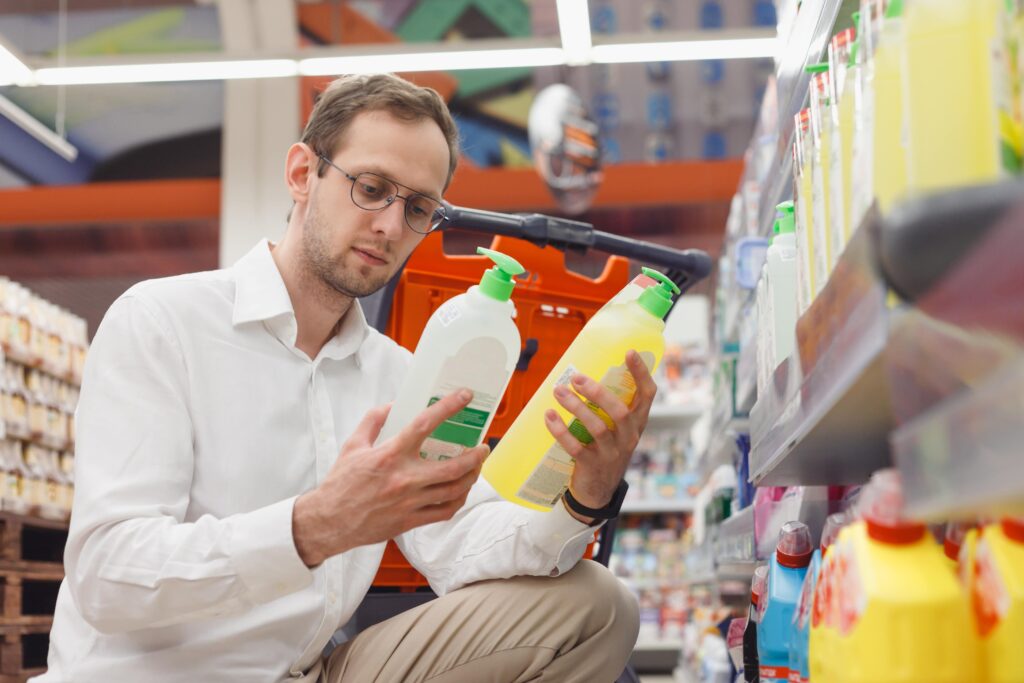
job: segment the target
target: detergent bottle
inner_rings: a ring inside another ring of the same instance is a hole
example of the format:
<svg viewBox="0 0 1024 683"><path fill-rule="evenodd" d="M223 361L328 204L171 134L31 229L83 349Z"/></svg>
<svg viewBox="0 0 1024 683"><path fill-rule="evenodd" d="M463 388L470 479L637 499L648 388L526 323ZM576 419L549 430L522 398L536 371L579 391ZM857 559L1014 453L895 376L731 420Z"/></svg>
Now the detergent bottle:
<svg viewBox="0 0 1024 683"><path fill-rule="evenodd" d="M775 225L775 234L767 251L765 266L770 287L771 307L772 344L770 373L782 362L792 355L796 341L796 326L798 315L797 250L795 230L795 209L793 201L786 201L776 206L780 216Z"/></svg>
<svg viewBox="0 0 1024 683"><path fill-rule="evenodd" d="M830 609L836 630L830 656L835 663L831 677L823 680L845 683L961 683L980 680L977 640L972 629L967 594L949 570L941 551L922 524L902 516L903 500L899 471L890 469L876 472L860 497L859 510L863 519L843 529L829 554L832 588Z"/></svg>
<svg viewBox="0 0 1024 683"><path fill-rule="evenodd" d="M834 37L829 46L829 66L831 94L832 133L831 137L830 202L831 233L832 245L830 251L833 263L837 262L851 236L852 227L850 223L853 141L855 131L854 110L854 81L856 68L855 29L851 28L841 32Z"/></svg>
<svg viewBox="0 0 1024 683"><path fill-rule="evenodd" d="M821 609L819 593L826 578L825 566L830 549L842 528L850 522L850 516L845 511L828 515L823 529L820 546L812 558L811 565L805 580L794 618L794 641L791 646L791 679L805 682L810 680L829 681L828 674L825 668L831 664L828 650L827 633L822 627L821 619L815 619L815 609ZM793 668L798 672L798 677L794 677Z"/></svg>
<svg viewBox="0 0 1024 683"><path fill-rule="evenodd" d="M477 250L492 260L495 266L485 271L479 284L445 302L431 315L418 342L411 366L378 438L380 442L395 435L427 407L446 395L461 388L473 390L473 397L469 405L440 425L422 445L420 455L425 460L446 460L480 444L487 432L517 364L521 349L521 338L513 319L515 308L510 298L515 286L514 277L525 270L514 258L482 247Z"/></svg>
<svg viewBox="0 0 1024 683"><path fill-rule="evenodd" d="M657 271L645 268L643 273L659 282L643 290L637 299L605 306L593 316L541 384L485 463L482 474L501 496L510 501L539 511L549 511L568 488L575 462L549 432L545 420L545 411L552 409L569 424L569 432L583 443L590 443L593 438L582 424L556 400L553 392L557 385L572 387L571 380L578 373L595 379L629 406L637 389L634 379L625 364L627 351L635 350L652 373L664 353L664 318L671 308L673 297L681 291L669 278ZM611 426L611 420L597 405L584 401L600 418Z"/></svg>
<svg viewBox="0 0 1024 683"><path fill-rule="evenodd" d="M790 521L784 524L780 532L778 544L769 564L767 590L762 598L765 602L758 630L758 656L761 683L788 683L790 677L789 660L793 617L814 550L809 528L801 522Z"/></svg>
<svg viewBox="0 0 1024 683"><path fill-rule="evenodd" d="M976 629L980 637L985 678L988 683L1021 683L1024 679L1024 659L1021 655L1021 647L1024 642L1024 518L1005 518L999 523L986 526L978 538L973 566L969 579L970 591Z"/></svg>
<svg viewBox="0 0 1024 683"><path fill-rule="evenodd" d="M824 288L831 274L833 261L830 231L831 225L830 212L832 208L829 195L831 163L831 138L833 130L829 90L830 75L827 63L806 67L812 74L809 95L810 99L812 142L811 178L812 182L812 212L814 268L814 279L818 294Z"/></svg>
<svg viewBox="0 0 1024 683"><path fill-rule="evenodd" d="M871 107L868 133L872 136L872 190L880 211L884 214L890 210L894 202L906 196L908 168L905 129L905 111L904 98L905 76L901 60L905 39L903 19L903 0L890 0L884 18L873 58Z"/></svg>
<svg viewBox="0 0 1024 683"><path fill-rule="evenodd" d="M794 150L794 199L795 231L798 254L798 312L801 316L809 307L818 292L815 284L812 209L811 144L810 110L805 108L795 115Z"/></svg>
<svg viewBox="0 0 1024 683"><path fill-rule="evenodd" d="M768 567L763 565L755 568L751 589L751 601L743 641L743 670L746 683L759 683L759 668L757 638L757 630L761 615L760 604L766 590Z"/></svg>
<svg viewBox="0 0 1024 683"><path fill-rule="evenodd" d="M1020 134L1015 115L1014 90L1013 24L1012 5L1005 0L914 0L906 3L905 19L906 39L903 53L909 170L909 191L915 194L996 181L1016 173L1020 169L1019 146Z"/></svg>

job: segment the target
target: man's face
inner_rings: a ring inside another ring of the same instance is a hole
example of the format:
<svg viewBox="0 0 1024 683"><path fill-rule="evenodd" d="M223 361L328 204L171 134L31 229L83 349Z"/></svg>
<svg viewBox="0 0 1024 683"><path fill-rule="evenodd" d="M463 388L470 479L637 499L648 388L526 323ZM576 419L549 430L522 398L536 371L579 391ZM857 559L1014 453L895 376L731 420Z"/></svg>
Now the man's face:
<svg viewBox="0 0 1024 683"><path fill-rule="evenodd" d="M415 191L439 200L447 178L449 163L449 149L443 134L436 123L428 119L412 122L401 121L384 110L360 113L352 122L331 160L339 168L327 167L323 177L314 179L303 229L302 254L305 266L328 286L347 296L364 297L383 287L424 237L409 228L404 218L405 202L399 198L384 210L368 211L356 206L351 199L352 182L338 168L353 176L368 171L396 182L403 196Z"/></svg>

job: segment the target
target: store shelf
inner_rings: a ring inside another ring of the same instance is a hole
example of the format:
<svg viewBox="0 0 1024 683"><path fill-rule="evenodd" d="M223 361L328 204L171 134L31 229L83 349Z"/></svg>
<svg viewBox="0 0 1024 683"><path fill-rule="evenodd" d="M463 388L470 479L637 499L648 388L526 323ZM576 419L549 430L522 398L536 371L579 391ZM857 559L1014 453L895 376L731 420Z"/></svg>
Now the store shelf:
<svg viewBox="0 0 1024 683"><path fill-rule="evenodd" d="M631 499L627 496L622 505L621 512L627 514L652 514L661 513L672 514L691 513L695 507L692 499Z"/></svg>
<svg viewBox="0 0 1024 683"><path fill-rule="evenodd" d="M717 427L713 427L707 448L703 454L698 458L695 469L705 478L720 465L732 465L734 456L737 452L736 436L740 434L749 433L750 425L748 418L740 417L734 417Z"/></svg>
<svg viewBox="0 0 1024 683"><path fill-rule="evenodd" d="M648 652L661 651L674 651L682 649L683 641L680 639L666 639L648 640L639 640L634 647L634 651Z"/></svg>
<svg viewBox="0 0 1024 683"><path fill-rule="evenodd" d="M655 577L626 577L618 576L619 580L625 585L633 590L669 589L686 587L685 579L679 578Z"/></svg>
<svg viewBox="0 0 1024 683"><path fill-rule="evenodd" d="M886 289L875 274L871 235L878 230L877 214L872 214L847 246L828 284L797 324L797 352L781 364L751 412L751 480L758 485L801 485L854 484L866 481L872 472L891 463L887 438L893 424L882 356L893 326L898 323L900 311L889 308Z"/></svg>
<svg viewBox="0 0 1024 683"><path fill-rule="evenodd" d="M682 433L688 433L694 424L707 410L706 406L696 405L673 405L657 404L652 407L649 416L646 430L673 430Z"/></svg>
<svg viewBox="0 0 1024 683"><path fill-rule="evenodd" d="M811 76L806 71L806 66L821 62L825 56L843 0L824 0L818 3L805 3L800 7L786 46L782 50L776 74L776 95L778 118L776 151L773 160L767 167L769 173L762 179L763 185L760 201L759 218L760 234L768 235L774 219L776 205L791 196L792 174L792 145L794 129L794 117L805 105Z"/></svg>
<svg viewBox="0 0 1024 683"><path fill-rule="evenodd" d="M1021 460L1021 445L1024 441L1024 353L1004 372L997 372L981 387L962 391L899 429L893 436L894 457L902 472L908 513L917 517L938 520L960 516L990 516L1011 510L1020 515L1024 510L1024 467Z"/></svg>
<svg viewBox="0 0 1024 683"><path fill-rule="evenodd" d="M716 564L720 567L726 565L754 564L757 560L754 527L753 506L748 506L730 517L721 523L713 545Z"/></svg>

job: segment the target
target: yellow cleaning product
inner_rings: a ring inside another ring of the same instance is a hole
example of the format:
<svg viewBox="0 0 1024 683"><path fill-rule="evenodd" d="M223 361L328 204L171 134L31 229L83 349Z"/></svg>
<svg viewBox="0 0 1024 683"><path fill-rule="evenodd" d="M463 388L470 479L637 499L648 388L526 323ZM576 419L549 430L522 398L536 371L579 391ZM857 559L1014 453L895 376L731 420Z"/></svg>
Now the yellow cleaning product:
<svg viewBox="0 0 1024 683"><path fill-rule="evenodd" d="M836 632L832 645L833 672L819 683L966 683L980 680L977 640L973 633L967 594L945 564L943 554L923 525L901 518L902 488L898 470L877 471L862 493L859 509L863 519L842 530L831 554L832 609Z"/></svg>
<svg viewBox="0 0 1024 683"><path fill-rule="evenodd" d="M830 207L832 247L831 252L833 264L838 260L850 238L853 227L850 222L853 142L854 134L854 90L853 83L856 73L855 30L851 28L841 32L834 37L829 46L829 66L831 94L832 132L831 138Z"/></svg>
<svg viewBox="0 0 1024 683"><path fill-rule="evenodd" d="M871 101L867 127L873 141L872 164L872 191L883 214L888 212L895 201L904 197L907 191L908 166L904 132L904 76L901 61L904 39L902 12L904 0L890 0L881 29L873 58ZM944 81L937 70L930 75L938 82ZM941 116L941 110L936 110L931 114Z"/></svg>
<svg viewBox="0 0 1024 683"><path fill-rule="evenodd" d="M975 621L981 640L986 682L991 683L1024 683L1024 659L1021 655L1021 648L1024 643L1024 518L1006 518L1000 523L987 526L978 539L974 564L970 576L970 587Z"/></svg>
<svg viewBox="0 0 1024 683"><path fill-rule="evenodd" d="M532 509L547 511L556 504L569 485L575 462L557 443L546 427L545 412L551 408L569 423L569 431L584 444L593 440L586 428L558 403L553 394L556 385L571 387L572 376L581 374L594 378L626 404L630 404L637 389L634 380L624 363L627 351L636 350L652 373L664 353L664 317L671 308L673 295L679 293L679 288L668 278L659 272L645 268L643 272L658 281L657 285L646 287L637 299L606 305L588 322L515 420L485 463L482 472L485 479L506 499ZM589 407L611 426L611 419L593 403L587 403Z"/></svg>
<svg viewBox="0 0 1024 683"><path fill-rule="evenodd" d="M810 109L803 109L795 117L795 127L793 151L794 157L794 199L798 264L798 314L802 315L808 308L816 295L813 249L811 150Z"/></svg>
<svg viewBox="0 0 1024 683"><path fill-rule="evenodd" d="M904 21L906 31L904 57L909 173L909 192L914 194L995 181L1020 170L1019 133L1015 119L1013 98L1012 15L1007 0L915 0L907 3Z"/></svg>
<svg viewBox="0 0 1024 683"><path fill-rule="evenodd" d="M873 173L874 167L873 155L874 149L874 52L880 36L885 9L883 0L861 0L861 8L857 18L858 23L857 58L859 66L853 74L855 131L854 135L851 188L851 230L860 225L875 202Z"/></svg>
<svg viewBox="0 0 1024 683"><path fill-rule="evenodd" d="M830 203L829 198L831 155L831 113L829 105L829 79L828 66L824 64L807 67L808 71L813 73L810 84L812 147L811 175L812 179L812 213L814 266L816 295L823 289L831 273L833 261L831 252L830 225Z"/></svg>

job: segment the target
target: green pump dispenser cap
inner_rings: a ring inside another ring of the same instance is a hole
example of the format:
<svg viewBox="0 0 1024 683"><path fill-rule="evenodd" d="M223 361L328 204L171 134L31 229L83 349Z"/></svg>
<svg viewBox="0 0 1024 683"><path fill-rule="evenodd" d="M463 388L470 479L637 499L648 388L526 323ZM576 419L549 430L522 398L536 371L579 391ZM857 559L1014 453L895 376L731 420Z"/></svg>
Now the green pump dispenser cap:
<svg viewBox="0 0 1024 683"><path fill-rule="evenodd" d="M513 277L526 271L524 267L513 258L499 252L478 246L477 253L489 257L496 265L485 272L480 281L480 291L491 298L500 301L508 301L515 286Z"/></svg>
<svg viewBox="0 0 1024 683"><path fill-rule="evenodd" d="M642 269L643 274L657 281L658 284L647 287L641 295L638 302L645 310L659 318L664 318L672 306L673 296L681 293L679 287L669 278L658 271L646 267Z"/></svg>
<svg viewBox="0 0 1024 683"><path fill-rule="evenodd" d="M858 62L858 56L860 45L860 38L858 38L852 42L850 52L849 51L848 67L853 67L857 66Z"/></svg>
<svg viewBox="0 0 1024 683"><path fill-rule="evenodd" d="M890 0L885 13L885 18L888 19L898 18L902 17L903 11L903 0Z"/></svg>
<svg viewBox="0 0 1024 683"><path fill-rule="evenodd" d="M795 209L793 201L789 200L781 203L777 205L777 211L781 213L781 217L777 221L776 226L777 234L782 234L795 233Z"/></svg>
<svg viewBox="0 0 1024 683"><path fill-rule="evenodd" d="M812 74L820 73L824 73L829 71L829 65L826 63L819 63L806 66L805 71Z"/></svg>

